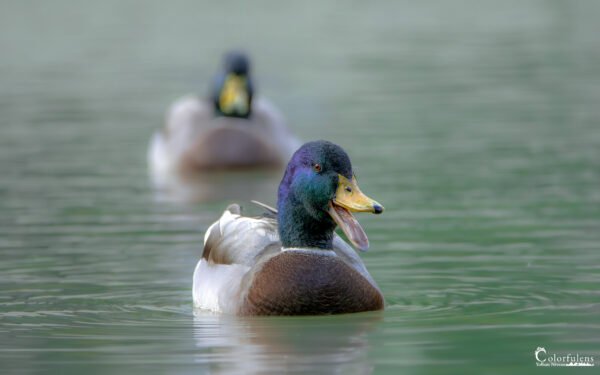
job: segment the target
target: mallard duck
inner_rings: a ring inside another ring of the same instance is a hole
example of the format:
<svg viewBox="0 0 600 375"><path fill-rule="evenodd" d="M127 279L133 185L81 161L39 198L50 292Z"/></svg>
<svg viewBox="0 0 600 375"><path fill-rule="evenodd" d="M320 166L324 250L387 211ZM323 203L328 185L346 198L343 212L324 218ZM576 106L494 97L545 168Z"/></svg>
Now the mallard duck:
<svg viewBox="0 0 600 375"><path fill-rule="evenodd" d="M205 235L202 256L195 269L193 279L193 301L197 308L239 315L309 315L347 313L382 309L385 305L382 293L353 248L334 232L337 225L341 228L351 243L359 250L366 250L369 245L367 236L351 212L369 212L377 214L383 212L383 206L362 193L357 184L349 157L341 147L326 141L308 142L295 152L288 164L278 190L277 209L267 207L269 212L259 217L243 216L237 204L230 205L216 222L209 227Z"/></svg>
<svg viewBox="0 0 600 375"><path fill-rule="evenodd" d="M255 90L251 77L250 62L245 54L237 52L231 52L225 55L221 69L215 78L208 98L203 98L193 95L186 96L175 102L167 112L165 128L155 133L150 143L148 158L151 171L155 180L166 174L173 173L186 175L208 170L283 166L300 144L287 128L282 115L269 101L260 97L255 99Z"/></svg>

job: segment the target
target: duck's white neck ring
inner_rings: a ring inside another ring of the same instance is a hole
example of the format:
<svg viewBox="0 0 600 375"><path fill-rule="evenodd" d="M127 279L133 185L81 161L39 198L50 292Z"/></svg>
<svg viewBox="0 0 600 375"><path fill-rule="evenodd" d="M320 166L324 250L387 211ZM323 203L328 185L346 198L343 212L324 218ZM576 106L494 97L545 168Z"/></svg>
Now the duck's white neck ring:
<svg viewBox="0 0 600 375"><path fill-rule="evenodd" d="M294 252L310 254L317 255L332 256L336 256L336 255L335 251L329 249L311 248L307 248L287 247L282 247L281 252Z"/></svg>

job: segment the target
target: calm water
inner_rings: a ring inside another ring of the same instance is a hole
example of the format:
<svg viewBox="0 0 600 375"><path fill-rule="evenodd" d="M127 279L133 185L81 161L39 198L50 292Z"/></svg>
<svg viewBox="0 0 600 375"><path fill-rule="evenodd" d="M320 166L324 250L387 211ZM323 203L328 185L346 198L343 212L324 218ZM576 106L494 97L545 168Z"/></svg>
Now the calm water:
<svg viewBox="0 0 600 375"><path fill-rule="evenodd" d="M0 365L2 374L67 373L343 373L527 373L536 369L533 352L539 345L551 353L593 355L600 366L600 31L598 2L515 1L491 2L356 2L350 3L299 2L284 5L277 1L244 2L148 1L58 2L3 2L0 7ZM160 125L167 105L185 92L204 92L223 50L242 45L253 54L259 89L282 109L295 132L304 139L328 138L344 146L352 158L363 190L387 207L384 216L360 216L373 246L362 258L386 295L385 312L329 317L243 319L198 313L192 310L191 277L202 246L203 231L231 200L258 199L273 204L278 175L258 174L219 177L202 191L200 203L184 203L177 197L153 193L146 174L145 153L151 132Z"/></svg>

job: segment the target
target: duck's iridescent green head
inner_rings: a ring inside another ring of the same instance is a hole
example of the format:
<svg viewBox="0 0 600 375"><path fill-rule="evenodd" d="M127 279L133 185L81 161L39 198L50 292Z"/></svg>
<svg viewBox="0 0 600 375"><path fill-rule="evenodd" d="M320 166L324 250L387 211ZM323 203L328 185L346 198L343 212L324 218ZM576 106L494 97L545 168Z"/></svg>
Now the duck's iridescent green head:
<svg viewBox="0 0 600 375"><path fill-rule="evenodd" d="M232 51L224 55L222 70L216 76L211 92L211 96L215 107L215 111L217 115L232 117L245 118L250 117L253 92L253 87L250 75L250 63L249 59L243 52Z"/></svg>
<svg viewBox="0 0 600 375"><path fill-rule="evenodd" d="M360 250L366 250L368 246L368 238L358 222L350 212L369 212L378 214L383 212L383 206L363 194L358 187L349 157L341 147L326 141L317 141L304 144L291 158L279 187L278 196L278 216L280 237L284 247L306 247L332 249L333 230L339 225L353 245Z"/></svg>

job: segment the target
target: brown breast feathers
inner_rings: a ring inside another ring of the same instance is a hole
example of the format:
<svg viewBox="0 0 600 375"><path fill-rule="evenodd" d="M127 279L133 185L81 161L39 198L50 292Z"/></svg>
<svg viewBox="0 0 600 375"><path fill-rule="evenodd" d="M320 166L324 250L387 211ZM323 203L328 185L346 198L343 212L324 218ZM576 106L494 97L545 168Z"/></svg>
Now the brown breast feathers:
<svg viewBox="0 0 600 375"><path fill-rule="evenodd" d="M239 312L240 315L313 315L349 313L382 309L384 305L383 298L378 289L370 283L358 272L348 265L337 256L325 255L317 255L316 250L308 252L287 251L269 259L262 266L247 282L251 283Z"/></svg>

